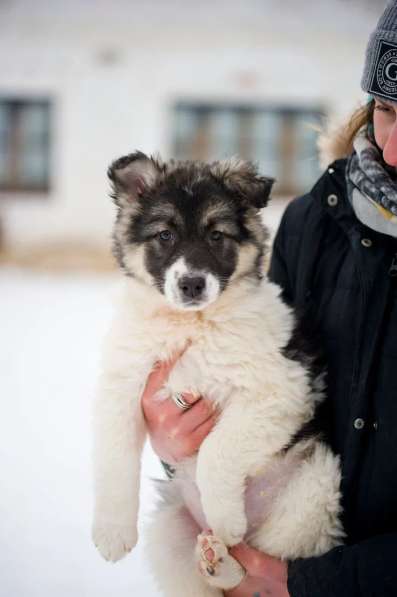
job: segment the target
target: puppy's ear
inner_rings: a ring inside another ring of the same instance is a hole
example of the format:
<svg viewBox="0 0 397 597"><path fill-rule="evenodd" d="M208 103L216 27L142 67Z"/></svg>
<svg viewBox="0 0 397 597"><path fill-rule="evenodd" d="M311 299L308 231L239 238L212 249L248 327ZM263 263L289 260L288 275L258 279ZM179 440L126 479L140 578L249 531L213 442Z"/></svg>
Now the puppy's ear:
<svg viewBox="0 0 397 597"><path fill-rule="evenodd" d="M267 205L272 187L276 179L259 175L257 168L253 163L235 159L231 159L214 163L211 167L211 174L216 178L232 193L238 196L246 204L260 209Z"/></svg>
<svg viewBox="0 0 397 597"><path fill-rule="evenodd" d="M141 152L137 151L133 153L118 159L111 164L108 170L107 174L113 185L113 191L112 196L115 200L116 204L120 206L127 203L131 203L137 199L147 190L154 185L158 177L161 173L163 169L159 161L147 156Z"/></svg>

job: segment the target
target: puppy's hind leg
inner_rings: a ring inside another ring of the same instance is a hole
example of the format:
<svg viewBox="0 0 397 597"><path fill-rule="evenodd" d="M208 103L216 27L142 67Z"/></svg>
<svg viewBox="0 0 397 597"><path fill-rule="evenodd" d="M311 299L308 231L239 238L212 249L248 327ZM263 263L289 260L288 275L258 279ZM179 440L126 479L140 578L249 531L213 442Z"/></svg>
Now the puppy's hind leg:
<svg viewBox="0 0 397 597"><path fill-rule="evenodd" d="M255 536L251 537L250 541L253 546L271 555L285 559L294 559L321 555L334 547L343 543L344 533L341 522L340 487L341 476L339 458L333 454L326 444L318 441L312 444L312 453L297 468L289 483L273 505L272 510ZM306 443L310 448L310 440Z"/></svg>
<svg viewBox="0 0 397 597"><path fill-rule="evenodd" d="M199 572L197 559L195 553L197 538L201 530L183 505L168 505L156 512L149 528L145 534L149 562L158 587L164 597L222 597L223 591L209 586Z"/></svg>

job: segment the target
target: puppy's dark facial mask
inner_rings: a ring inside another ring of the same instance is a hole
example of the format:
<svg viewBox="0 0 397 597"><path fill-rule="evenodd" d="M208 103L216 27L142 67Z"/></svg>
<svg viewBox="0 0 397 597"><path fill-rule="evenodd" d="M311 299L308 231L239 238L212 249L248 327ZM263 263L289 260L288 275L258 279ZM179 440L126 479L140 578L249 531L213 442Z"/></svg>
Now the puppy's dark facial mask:
<svg viewBox="0 0 397 597"><path fill-rule="evenodd" d="M242 276L261 277L261 264L266 236L258 211L267 204L273 180L259 175L251 163L233 161L205 164L193 162L176 162L162 163L137 151L114 162L107 173L113 184L113 197L119 209L114 232L114 252L121 266L127 274L133 276L150 285L155 285L173 307L186 310L199 310L214 302L226 287Z"/></svg>

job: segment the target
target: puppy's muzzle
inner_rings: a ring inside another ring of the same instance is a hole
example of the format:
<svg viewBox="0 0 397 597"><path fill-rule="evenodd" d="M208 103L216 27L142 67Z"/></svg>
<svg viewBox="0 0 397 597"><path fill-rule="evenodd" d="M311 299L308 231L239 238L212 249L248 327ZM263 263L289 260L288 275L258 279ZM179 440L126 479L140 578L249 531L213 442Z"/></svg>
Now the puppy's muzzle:
<svg viewBox="0 0 397 597"><path fill-rule="evenodd" d="M179 290L180 288L181 295L184 301L197 301L202 299L205 290L206 284L206 279L202 276L183 276L178 282Z"/></svg>

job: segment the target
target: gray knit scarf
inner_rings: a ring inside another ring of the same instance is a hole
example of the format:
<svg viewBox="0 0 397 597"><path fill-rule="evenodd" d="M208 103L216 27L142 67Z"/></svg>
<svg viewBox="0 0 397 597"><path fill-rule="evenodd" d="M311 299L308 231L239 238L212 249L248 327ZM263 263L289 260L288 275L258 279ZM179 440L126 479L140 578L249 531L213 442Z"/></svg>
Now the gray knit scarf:
<svg viewBox="0 0 397 597"><path fill-rule="evenodd" d="M353 143L354 151L348 161L346 173L348 196L357 217L363 224L381 233L397 237L397 171L385 164L381 153L374 141L369 138L365 126L357 134Z"/></svg>

